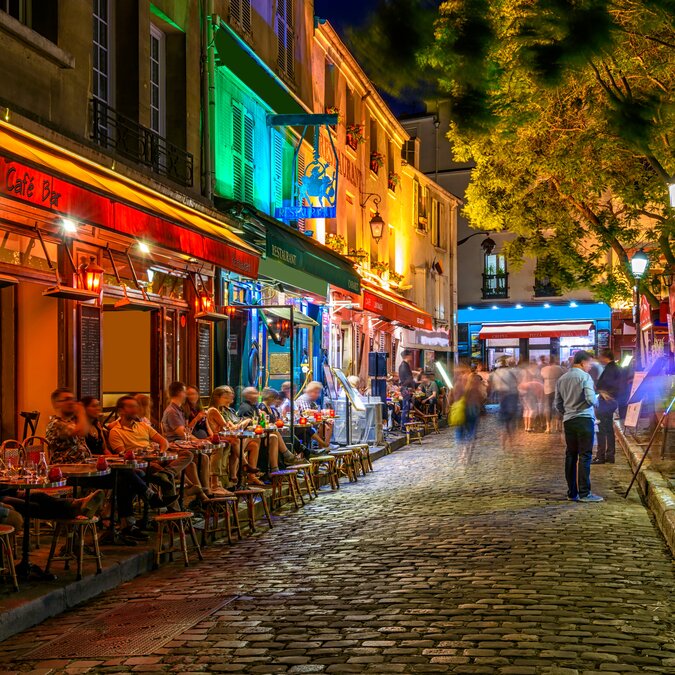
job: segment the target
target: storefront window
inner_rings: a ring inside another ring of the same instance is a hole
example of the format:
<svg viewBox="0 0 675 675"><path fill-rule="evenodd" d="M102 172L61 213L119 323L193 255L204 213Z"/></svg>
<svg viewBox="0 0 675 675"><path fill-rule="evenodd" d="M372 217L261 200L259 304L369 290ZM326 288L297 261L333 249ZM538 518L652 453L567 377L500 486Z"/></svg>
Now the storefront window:
<svg viewBox="0 0 675 675"><path fill-rule="evenodd" d="M172 300L183 300L186 279L179 274L160 267L155 267L143 260L132 259L134 270L140 286L148 293ZM132 270L127 257L119 252L114 252L113 257L119 278L118 280L108 255L102 256L101 263L105 271L104 276L104 284L115 287L126 286L132 288L136 287Z"/></svg>
<svg viewBox="0 0 675 675"><path fill-rule="evenodd" d="M0 230L0 263L28 267L36 270L49 271L49 266L43 250L38 240L32 237L20 235L4 230ZM49 255L53 262L57 261L58 251L58 244L46 241L45 242Z"/></svg>

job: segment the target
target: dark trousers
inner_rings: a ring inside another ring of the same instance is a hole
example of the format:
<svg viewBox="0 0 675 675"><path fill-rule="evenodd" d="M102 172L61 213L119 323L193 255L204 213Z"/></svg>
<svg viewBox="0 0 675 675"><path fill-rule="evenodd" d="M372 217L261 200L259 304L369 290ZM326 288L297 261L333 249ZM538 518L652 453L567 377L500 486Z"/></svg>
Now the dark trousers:
<svg viewBox="0 0 675 675"><path fill-rule="evenodd" d="M56 519L71 519L76 517L78 512L73 506L72 500L67 500L54 497L46 493L42 493L31 491L27 514L25 499L21 498L9 496L0 498L0 503L4 503L11 506L19 513L23 516L29 515L33 518L45 520Z"/></svg>
<svg viewBox="0 0 675 675"><path fill-rule="evenodd" d="M405 395L402 397L401 408L401 426L403 430L405 430L405 426L410 420L410 412L412 399L412 395Z"/></svg>
<svg viewBox="0 0 675 675"><path fill-rule="evenodd" d="M603 406L607 409L601 409L598 413L598 428L597 459L601 461L607 461L614 462L615 458L615 438L613 420L614 411L616 408L616 404L613 406L609 405Z"/></svg>
<svg viewBox="0 0 675 675"><path fill-rule="evenodd" d="M117 514L122 518L126 518L132 516L134 512L133 505L133 501L135 497L143 498L147 491L147 484L131 469L125 469L121 470L117 470ZM91 489L112 489L115 478L113 471L106 476L81 479L78 483L79 486Z"/></svg>
<svg viewBox="0 0 675 675"><path fill-rule="evenodd" d="M576 417L564 422L564 430L566 445L565 472L568 488L568 498L586 497L591 491L590 472L594 434L594 420L589 417Z"/></svg>

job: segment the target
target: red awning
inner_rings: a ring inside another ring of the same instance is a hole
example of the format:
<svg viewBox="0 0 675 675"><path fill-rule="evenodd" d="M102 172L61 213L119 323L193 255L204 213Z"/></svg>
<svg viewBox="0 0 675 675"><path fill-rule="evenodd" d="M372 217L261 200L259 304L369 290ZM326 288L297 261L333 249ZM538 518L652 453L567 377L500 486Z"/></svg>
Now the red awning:
<svg viewBox="0 0 675 675"><path fill-rule="evenodd" d="M371 312L385 319L415 328L429 330L433 328L432 316L404 298L395 294L371 287L363 290L363 309Z"/></svg>
<svg viewBox="0 0 675 675"><path fill-rule="evenodd" d="M562 322L558 323L527 323L505 324L489 324L482 327L479 334L480 339L528 338L573 337L587 337L593 326L593 322Z"/></svg>

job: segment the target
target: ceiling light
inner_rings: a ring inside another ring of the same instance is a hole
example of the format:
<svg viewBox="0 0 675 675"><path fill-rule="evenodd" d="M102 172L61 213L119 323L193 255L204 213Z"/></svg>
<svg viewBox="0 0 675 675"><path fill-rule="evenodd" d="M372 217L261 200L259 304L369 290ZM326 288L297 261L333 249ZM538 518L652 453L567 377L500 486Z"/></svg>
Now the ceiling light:
<svg viewBox="0 0 675 675"><path fill-rule="evenodd" d="M545 303L544 306L544 308L548 308L547 309L551 307L552 306L548 303Z"/></svg>
<svg viewBox="0 0 675 675"><path fill-rule="evenodd" d="M517 305L516 303L515 309L521 309L523 308L522 304L518 303Z"/></svg>
<svg viewBox="0 0 675 675"><path fill-rule="evenodd" d="M491 308L491 309L496 310L498 309L498 306L494 305Z"/></svg>
<svg viewBox="0 0 675 675"><path fill-rule="evenodd" d="M570 308L574 308L578 307L577 303L573 301L571 301L569 306Z"/></svg>

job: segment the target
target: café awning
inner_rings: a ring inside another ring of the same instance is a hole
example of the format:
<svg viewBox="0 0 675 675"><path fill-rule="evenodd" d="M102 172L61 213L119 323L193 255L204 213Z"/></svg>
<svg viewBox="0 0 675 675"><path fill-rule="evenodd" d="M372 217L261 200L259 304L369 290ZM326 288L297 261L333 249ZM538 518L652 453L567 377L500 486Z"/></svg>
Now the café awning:
<svg viewBox="0 0 675 675"><path fill-rule="evenodd" d="M389 291L369 285L363 291L363 309L390 321L395 321L406 326L419 329L432 330L433 326L432 316L401 296Z"/></svg>
<svg viewBox="0 0 675 675"><path fill-rule="evenodd" d="M493 324L483 325L479 333L479 339L526 338L577 337L587 337L594 324L588 321L587 322L531 323Z"/></svg>
<svg viewBox="0 0 675 675"><path fill-rule="evenodd" d="M197 208L192 207L57 145L0 120L0 195L94 226L121 233L224 268L251 278L257 278L259 257L256 250L229 230L226 223Z"/></svg>
<svg viewBox="0 0 675 675"><path fill-rule="evenodd" d="M354 267L352 262L311 238L296 230L281 223L272 222L267 219L266 246L267 262L283 263L274 266L275 278L282 282L295 283L304 275L310 275L316 280L320 280L324 283L323 292L325 296L328 283L353 293L360 294L361 280ZM312 287L304 290L313 291Z"/></svg>
<svg viewBox="0 0 675 675"><path fill-rule="evenodd" d="M316 321L298 309L294 309L293 314L293 322L297 327L310 328L320 325ZM272 316L290 321L291 315L290 308L268 308L263 311L267 315Z"/></svg>

